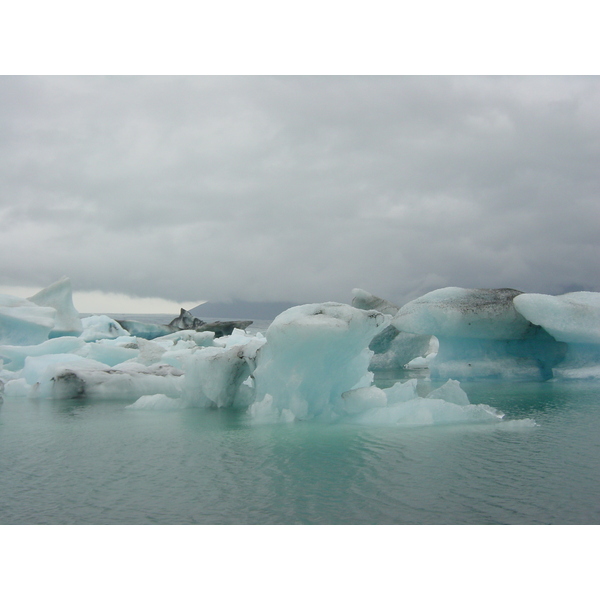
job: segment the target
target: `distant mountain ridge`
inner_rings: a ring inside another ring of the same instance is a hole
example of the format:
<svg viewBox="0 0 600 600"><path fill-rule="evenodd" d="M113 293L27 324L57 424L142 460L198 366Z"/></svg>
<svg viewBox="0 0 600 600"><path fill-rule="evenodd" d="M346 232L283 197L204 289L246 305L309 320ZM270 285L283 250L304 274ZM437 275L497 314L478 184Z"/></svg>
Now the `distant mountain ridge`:
<svg viewBox="0 0 600 600"><path fill-rule="evenodd" d="M256 302L235 301L228 303L221 303L207 302L192 309L189 312L196 317L201 318L238 319L252 319L271 320L285 310L296 305L290 302Z"/></svg>

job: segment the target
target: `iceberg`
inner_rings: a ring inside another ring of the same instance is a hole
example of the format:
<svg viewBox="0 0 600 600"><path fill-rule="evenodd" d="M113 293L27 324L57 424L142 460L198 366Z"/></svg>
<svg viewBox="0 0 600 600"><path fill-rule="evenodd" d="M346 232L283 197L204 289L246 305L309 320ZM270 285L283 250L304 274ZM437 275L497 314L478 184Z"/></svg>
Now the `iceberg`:
<svg viewBox="0 0 600 600"><path fill-rule="evenodd" d="M476 423L499 424L503 423L503 413L487 405L481 404L471 405L466 395L457 382L451 384L450 389L444 389L448 382L424 398L417 395L415 385L409 381L405 383L397 383L391 388L384 390L369 388L349 392L344 395L345 402L352 400L356 401L356 397L363 396L363 401L358 410L348 414L346 421L357 424L366 425L415 427L421 426ZM534 421L528 420L527 426L535 425ZM365 401L370 395L371 399L369 403Z"/></svg>
<svg viewBox="0 0 600 600"><path fill-rule="evenodd" d="M0 346L0 356L3 360L5 368L11 371L18 371L24 368L26 358L31 357L58 354L74 354L85 346L85 342L79 338L69 337L61 337L48 340L36 345L26 345L20 346L4 345Z"/></svg>
<svg viewBox="0 0 600 600"><path fill-rule="evenodd" d="M243 341L239 341L234 345L222 347L217 346L202 348L182 356L181 361L185 374L185 380L183 390L183 396L189 404L207 408L243 407L251 403L254 398L254 390L252 386L245 383L252 375L256 367L256 361L259 350L266 342L265 338L253 337L249 336Z"/></svg>
<svg viewBox="0 0 600 600"><path fill-rule="evenodd" d="M36 373L39 380L35 395L40 399L63 399L84 398L88 400L124 400L135 401L145 395L163 394L175 398L180 397L183 372L168 365L156 365L148 366L137 363L123 363L111 368L97 361L80 357L70 360L65 356L63 360L49 363L43 371Z"/></svg>
<svg viewBox="0 0 600 600"><path fill-rule="evenodd" d="M374 310L391 316L395 316L399 309L399 307L385 300L359 288L354 288L352 291L352 305L353 307L365 310Z"/></svg>
<svg viewBox="0 0 600 600"><path fill-rule="evenodd" d="M130 330L104 314L81 319L72 306L70 282L64 279L28 299L0 295L0 387L5 398L112 400L128 401L134 410L176 410L192 407L245 410L253 423L285 423L310 420L359 424L413 426L450 423L501 422L503 414L485 404L472 405L458 381L478 377L521 377L534 378L598 376L600 360L600 294L583 292L556 297L523 293L513 289L477 290L446 288L429 293L399 308L363 290L354 290L353 306L331 302L292 307L275 318L264 335L246 333L247 320L205 324L184 311L168 325L152 326L123 320ZM429 367L432 379L447 380L425 398L418 395L415 378L383 390L374 384L373 370L408 365L409 369Z"/></svg>
<svg viewBox="0 0 600 600"><path fill-rule="evenodd" d="M57 337L71 335L77 336L81 334L83 328L79 314L73 305L72 294L72 286L69 278L63 276L63 278L47 287L27 299L40 307L50 307L56 310L54 326L50 333L50 337Z"/></svg>
<svg viewBox="0 0 600 600"><path fill-rule="evenodd" d="M531 327L531 323L517 312L513 304L513 298L523 292L511 289L467 289L455 287L447 287L430 292L408 303L399 309L393 322L400 331L434 335L439 338L484 339L498 340L503 339L521 339L527 335Z"/></svg>
<svg viewBox="0 0 600 600"><path fill-rule="evenodd" d="M372 371L392 370L403 368L415 358L424 358L430 351L432 336L399 331L392 323L373 338L369 346L374 353L370 365ZM353 307L366 310L376 310L384 314L394 317L399 312L399 307L360 288L356 288L351 291L353 296L352 303Z"/></svg>
<svg viewBox="0 0 600 600"><path fill-rule="evenodd" d="M123 336L130 336L129 332L122 327L117 321L105 315L92 315L81 320L83 330L80 336L84 341L88 342L106 339L114 339Z"/></svg>
<svg viewBox="0 0 600 600"><path fill-rule="evenodd" d="M126 320L120 319L115 321L120 327L127 331L130 335L150 340L170 334L178 331L178 328L169 325L165 325L141 322L133 320Z"/></svg>
<svg viewBox="0 0 600 600"><path fill-rule="evenodd" d="M35 345L46 341L54 327L56 314L56 309L49 307L41 307L30 301L13 296L0 294L0 345Z"/></svg>
<svg viewBox="0 0 600 600"><path fill-rule="evenodd" d="M215 337L219 337L231 335L234 329L245 329L253 322L249 320L245 321L217 321L210 323L206 323L196 317L181 307L179 316L172 320L169 324L165 325L141 322L133 320L118 320L118 324L126 330L132 335L143 338L148 340L152 340L159 337L163 337L182 330L193 330L197 332L212 332Z"/></svg>
<svg viewBox="0 0 600 600"><path fill-rule="evenodd" d="M331 417L332 406L347 390L371 384L373 376L367 369L373 353L368 349L368 345L375 335L389 324L390 317L373 310L365 311L342 304L330 302L292 307L280 314L271 324L266 333L266 343L259 354L253 376L256 388L256 403L250 407L252 415L260 419L289 420L290 416L302 420L318 417L324 419Z"/></svg>
<svg viewBox="0 0 600 600"><path fill-rule="evenodd" d="M155 394L142 396L132 404L127 406L126 409L139 410L170 411L179 410L184 408L188 408L188 404L180 398L173 398L169 397L164 394Z"/></svg>
<svg viewBox="0 0 600 600"><path fill-rule="evenodd" d="M371 371L396 370L394 369L410 368L409 365L416 366L418 360L425 360L437 347L437 340L432 336L399 331L391 324L380 334L373 339L369 347L374 353L369 367Z"/></svg>
<svg viewBox="0 0 600 600"><path fill-rule="evenodd" d="M522 316L531 322L542 327L558 341L575 344L586 344L595 345L600 344L600 293L583 291L554 296L541 294L523 293L513 300L515 308Z"/></svg>
<svg viewBox="0 0 600 600"><path fill-rule="evenodd" d="M174 319L168 325L178 330L185 329L195 329L205 324L205 322L199 319L183 308L180 308L180 315Z"/></svg>
<svg viewBox="0 0 600 600"><path fill-rule="evenodd" d="M215 337L219 337L231 335L235 329L245 330L245 329L254 322L250 320L243 321L217 321L210 323L206 323L196 328L196 331L201 332L214 332Z"/></svg>
<svg viewBox="0 0 600 600"><path fill-rule="evenodd" d="M83 330L79 314L73 306L71 284L69 279L65 277L44 289L28 299L24 299L8 295L0 295L0 345L19 345L23 346L39 344L53 337L74 336L79 336Z"/></svg>
<svg viewBox="0 0 600 600"><path fill-rule="evenodd" d="M514 304L517 311L534 324L541 327L556 340L566 346L565 357L553 367L553 376L560 378L600 378L600 293L580 291L557 296L539 294L522 294L514 299Z"/></svg>
<svg viewBox="0 0 600 600"><path fill-rule="evenodd" d="M444 379L451 377L461 380L479 378L548 379L553 376L552 369L565 357L566 345L558 341L541 327L531 322L516 310L513 300L521 295L521 291L510 289L467 289L452 287L433 291L402 306L394 318L393 324L398 330L418 334L432 334L439 340L439 351L429 364L431 378Z"/></svg>
<svg viewBox="0 0 600 600"><path fill-rule="evenodd" d="M133 338L121 337L113 340L103 339L83 345L75 354L94 360L108 366L114 366L128 360L133 360L138 358L140 354L139 343Z"/></svg>

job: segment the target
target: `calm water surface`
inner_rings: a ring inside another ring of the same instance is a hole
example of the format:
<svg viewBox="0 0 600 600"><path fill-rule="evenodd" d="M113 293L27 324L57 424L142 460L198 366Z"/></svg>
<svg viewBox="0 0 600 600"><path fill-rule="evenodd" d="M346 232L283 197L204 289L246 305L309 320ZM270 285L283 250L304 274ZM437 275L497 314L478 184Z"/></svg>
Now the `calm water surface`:
<svg viewBox="0 0 600 600"><path fill-rule="evenodd" d="M172 412L129 411L124 401L86 404L80 401L42 402L9 400L0 406L0 524L375 524L600 524L600 392L596 383L509 383L463 384L472 402L485 402L504 411L510 419L534 418L539 427L527 429L481 425L408 428L323 425L308 422L283 425L252 425L244 413L195 409Z"/></svg>
<svg viewBox="0 0 600 600"><path fill-rule="evenodd" d="M192 409L170 412L132 411L118 398L111 402L6 400L0 407L0 524L600 524L600 383L576 382L510 383L462 383L472 403L486 403L505 412L507 420L534 418L538 428L514 428L494 425L442 426L413 428L325 425L307 422L281 425L254 425L243 412ZM406 377L406 373L378 373L376 383L384 388ZM168 323L172 316L164 315L137 319ZM265 331L268 321L255 323L248 331ZM422 394L428 393L431 384L424 379L419 382Z"/></svg>

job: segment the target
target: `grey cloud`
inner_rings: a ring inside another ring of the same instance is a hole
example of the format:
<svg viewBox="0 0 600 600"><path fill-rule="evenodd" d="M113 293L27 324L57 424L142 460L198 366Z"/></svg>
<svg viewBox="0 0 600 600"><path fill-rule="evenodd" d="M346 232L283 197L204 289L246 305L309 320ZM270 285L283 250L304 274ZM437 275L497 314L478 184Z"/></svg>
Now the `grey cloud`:
<svg viewBox="0 0 600 600"><path fill-rule="evenodd" d="M443 285L515 288L556 294L574 287L598 290L600 79L591 77L5 77L0 78L0 284L44 286L65 274L72 278L74 287L173 298L315 301L331 299L349 301L351 288L360 287L399 303Z"/></svg>

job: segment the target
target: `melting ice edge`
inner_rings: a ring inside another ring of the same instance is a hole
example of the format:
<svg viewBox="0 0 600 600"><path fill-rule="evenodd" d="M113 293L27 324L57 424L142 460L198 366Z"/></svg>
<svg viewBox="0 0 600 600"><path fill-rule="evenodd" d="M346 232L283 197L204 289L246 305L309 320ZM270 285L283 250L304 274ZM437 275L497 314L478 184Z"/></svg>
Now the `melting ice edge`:
<svg viewBox="0 0 600 600"><path fill-rule="evenodd" d="M99 401L117 398L129 401L131 410L178 410L193 407L246 410L252 423L308 421L339 422L367 425L418 426L451 423L496 423L514 427L534 427L532 419L504 422L502 412L483 404L471 404L459 381L482 379L544 380L556 378L600 380L600 293L578 292L557 296L524 293L510 289L472 290L453 287L436 290L400 307L355 288L352 306L333 302L301 305L286 310L272 322L265 335L245 332L249 322L206 324L184 312L167 326L113 320L105 314L82 318L73 305L70 281L65 277L29 299L0 294L0 393L6 401L69 399L76 398ZM416 378L383 390L373 385L373 371L400 368L427 369L430 377L441 384L425 398L418 395Z"/></svg>

